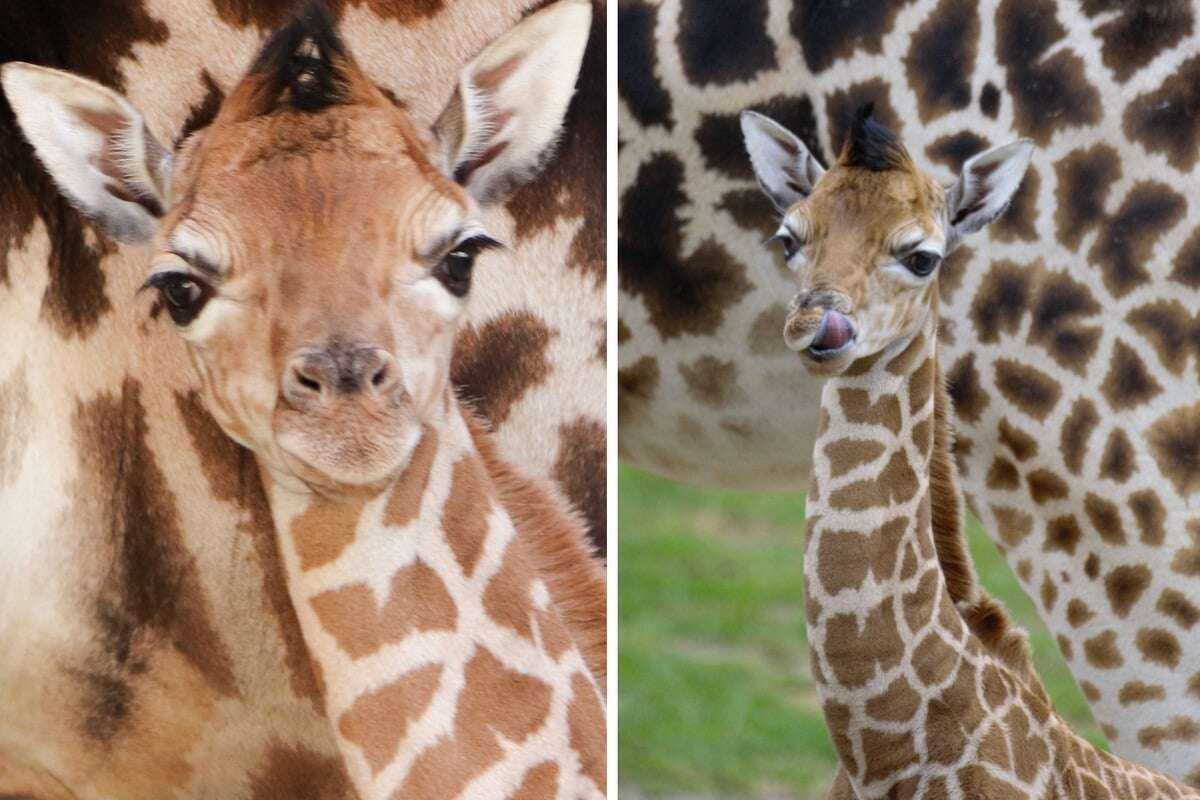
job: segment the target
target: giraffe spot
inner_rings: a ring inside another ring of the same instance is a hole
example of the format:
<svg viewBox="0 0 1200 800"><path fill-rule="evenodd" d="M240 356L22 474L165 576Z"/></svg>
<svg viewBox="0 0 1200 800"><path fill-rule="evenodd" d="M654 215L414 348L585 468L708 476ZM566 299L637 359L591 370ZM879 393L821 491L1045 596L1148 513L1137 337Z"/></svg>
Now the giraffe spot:
<svg viewBox="0 0 1200 800"><path fill-rule="evenodd" d="M1122 705L1153 701L1160 701L1165 699L1165 689L1159 685L1151 685L1137 680L1124 683L1119 692L1118 699Z"/></svg>
<svg viewBox="0 0 1200 800"><path fill-rule="evenodd" d="M904 656L905 646L896 627L892 600L888 599L867 613L861 629L856 614L836 614L829 616L826 622L823 641L820 645L839 684L847 688L859 688L876 675L877 665L886 670L897 665Z"/></svg>
<svg viewBox="0 0 1200 800"><path fill-rule="evenodd" d="M1150 452L1162 473L1172 484L1181 497L1186 498L1200 490L1200 403L1179 407L1157 419L1145 434Z"/></svg>
<svg viewBox="0 0 1200 800"><path fill-rule="evenodd" d="M724 86L734 83L751 81L760 71L774 69L777 65L774 44L766 30L768 8L766 0L748 0L733 11L725 7L698 0L683 0L679 17L679 31L676 41L681 64L690 84L698 86L711 85Z"/></svg>
<svg viewBox="0 0 1200 800"><path fill-rule="evenodd" d="M1157 611L1175 620L1178 625L1186 630L1190 630L1200 619L1200 608L1190 601L1186 595L1178 590L1167 588L1161 594L1155 607Z"/></svg>
<svg viewBox="0 0 1200 800"><path fill-rule="evenodd" d="M920 761L915 749L912 734L908 731L894 733L865 727L861 730L860 739L864 752L871 754L865 766L863 782L867 784L893 776Z"/></svg>
<svg viewBox="0 0 1200 800"><path fill-rule="evenodd" d="M1016 427L1005 418L1001 418L998 427L998 441L1009 449L1012 454L1018 461L1023 462L1037 454L1038 450L1037 441L1032 436Z"/></svg>
<svg viewBox="0 0 1200 800"><path fill-rule="evenodd" d="M583 517L587 524L589 538L595 551L603 558L607 551L607 493L606 482L599 478L605 474L607 455L607 434L604 422L586 417L580 417L559 427L559 451L552 474L574 507Z"/></svg>
<svg viewBox="0 0 1200 800"><path fill-rule="evenodd" d="M996 533L1007 547L1014 548L1020 545L1032 530L1033 518L1030 514L1011 507L991 505L990 510L996 523Z"/></svg>
<svg viewBox="0 0 1200 800"><path fill-rule="evenodd" d="M1109 370L1100 389L1114 410L1123 410L1147 403L1162 392L1162 388L1149 372L1140 356L1126 343L1118 339L1114 344Z"/></svg>
<svg viewBox="0 0 1200 800"><path fill-rule="evenodd" d="M1060 634L1056 636L1057 644L1064 660L1068 662L1072 661L1074 656L1072 642L1064 636Z"/></svg>
<svg viewBox="0 0 1200 800"><path fill-rule="evenodd" d="M1082 9L1090 16L1108 12L1117 12L1093 31L1103 42L1101 49L1102 61L1111 70L1118 81L1124 82L1166 50L1174 46L1193 31L1193 15L1188 5L1170 0L1152 0L1143 3L1127 4L1114 0L1087 0Z"/></svg>
<svg viewBox="0 0 1200 800"><path fill-rule="evenodd" d="M856 113L865 103L873 103L875 119L890 130L899 134L903 127L902 121L890 101L890 84L882 79L873 79L853 84L846 88L833 91L828 94L826 100L826 117L828 121L830 143L837 143L835 152L840 151L842 145L845 141ZM810 0L809 5L816 3Z"/></svg>
<svg viewBox="0 0 1200 800"><path fill-rule="evenodd" d="M652 356L645 356L629 366L618 371L618 415L621 422L629 422L640 413L652 402L660 380L660 370L656 359Z"/></svg>
<svg viewBox="0 0 1200 800"><path fill-rule="evenodd" d="M1044 573L1042 586L1040 591L1042 604L1043 608L1048 612L1052 611L1058 596L1058 590L1056 585L1048 573Z"/></svg>
<svg viewBox="0 0 1200 800"><path fill-rule="evenodd" d="M488 476L478 458L468 455L456 462L452 473L450 493L442 512L442 527L448 543L465 575L470 577L482 552L492 506Z"/></svg>
<svg viewBox="0 0 1200 800"><path fill-rule="evenodd" d="M1065 498L1068 494L1068 488L1067 483L1049 470L1039 469L1031 472L1026 476L1030 494L1034 501L1040 505L1052 500Z"/></svg>
<svg viewBox="0 0 1200 800"><path fill-rule="evenodd" d="M377 604L373 590L366 583L356 583L339 589L322 592L311 599L310 603L323 629L337 641L340 648L356 660L376 652L386 644L399 642L415 631L454 630L457 619L457 609L443 581L432 568L419 560L397 571L391 580L390 593L381 608Z"/></svg>
<svg viewBox="0 0 1200 800"><path fill-rule="evenodd" d="M592 685L577 672L572 678L572 696L568 710L568 725L570 745L579 759L581 772L592 781L597 788L603 789L606 785L606 745L605 732L606 726L605 711Z"/></svg>
<svg viewBox="0 0 1200 800"><path fill-rule="evenodd" d="M1099 416L1093 403L1085 398L1078 398L1063 424L1060 436L1060 449L1066 466L1074 475L1079 475L1087 452L1089 439L1099 422Z"/></svg>
<svg viewBox="0 0 1200 800"><path fill-rule="evenodd" d="M1192 546L1181 548L1176 552L1171 565L1172 571L1185 576L1191 577L1200 576L1200 532L1195 522L1189 524L1190 534L1193 540Z"/></svg>
<svg viewBox="0 0 1200 800"><path fill-rule="evenodd" d="M1099 702L1102 696L1098 688L1093 684L1085 680L1080 682L1080 687L1082 692L1089 703L1094 703Z"/></svg>
<svg viewBox="0 0 1200 800"><path fill-rule="evenodd" d="M971 352L960 357L946 374L947 391L954 408L955 415L969 422L978 422L989 401L987 394L983 391L978 370L975 365L975 353Z"/></svg>
<svg viewBox="0 0 1200 800"><path fill-rule="evenodd" d="M712 113L703 115L693 135L707 168L735 178L754 180L754 173L746 153L740 126L740 113ZM809 96L778 95L746 108L770 117L798 137L819 162L825 163L818 133L818 127L814 108ZM763 192L751 190L765 204L767 221L778 217Z"/></svg>
<svg viewBox="0 0 1200 800"><path fill-rule="evenodd" d="M787 348L781 335L787 315L786 308L780 304L772 304L757 316L751 327L749 338L749 344L750 352L755 355L781 355L787 352Z"/></svg>
<svg viewBox="0 0 1200 800"><path fill-rule="evenodd" d="M1101 457L1100 468L1100 476L1122 484L1131 477L1136 467L1136 455L1125 432L1119 428L1114 428L1110 433Z"/></svg>
<svg viewBox="0 0 1200 800"><path fill-rule="evenodd" d="M957 175L961 172L963 164L971 157L988 149L991 144L989 140L970 130L965 130L941 136L926 147L925 152L930 161L946 166L949 171Z"/></svg>
<svg viewBox="0 0 1200 800"><path fill-rule="evenodd" d="M1173 670L1178 664L1182 650L1177 638L1167 630L1152 628L1143 628L1138 630L1135 642L1145 661L1161 664Z"/></svg>
<svg viewBox="0 0 1200 800"><path fill-rule="evenodd" d="M1056 405L1061 395L1061 386L1052 378L1033 367L1022 364L1014 360L1001 358L994 362L996 387L1007 400L1036 420L1044 421Z"/></svg>
<svg viewBox="0 0 1200 800"><path fill-rule="evenodd" d="M31 431L26 421L31 399L26 367L23 361L9 376L0 381L0 490L17 479L27 449Z"/></svg>
<svg viewBox="0 0 1200 800"><path fill-rule="evenodd" d="M980 741L978 749L978 756L981 761L992 764L1004 772L1009 772L1012 768L1012 762L1008 747L1007 740L998 723L992 723L988 727Z"/></svg>
<svg viewBox="0 0 1200 800"><path fill-rule="evenodd" d="M964 797L988 798L988 800L1024 800L1028 797L1026 793L1001 778L995 776L981 765L973 764L959 770L957 774L958 783L962 788ZM1018 757L1017 763L1021 762Z"/></svg>
<svg viewBox="0 0 1200 800"><path fill-rule="evenodd" d="M836 530L822 530L819 535L817 573L821 583L827 593L833 597L844 589L855 589L862 585L869 567L868 561L861 556L871 550L871 537L850 531Z"/></svg>
<svg viewBox="0 0 1200 800"><path fill-rule="evenodd" d="M879 694L868 699L865 704L866 713L874 719L882 721L905 722L912 719L920 707L922 698L909 684L902 674L896 678Z"/></svg>
<svg viewBox="0 0 1200 800"><path fill-rule="evenodd" d="M457 797L472 779L500 760L504 753L499 741L500 737L514 744L522 743L542 726L550 711L551 691L549 686L537 678L512 670L485 648L479 647L466 665L451 734L443 737L418 755L395 797ZM396 717L383 716L382 732L397 729ZM497 706L497 698L504 698L503 708ZM402 707L395 710L397 714L405 713Z"/></svg>
<svg viewBox="0 0 1200 800"><path fill-rule="evenodd" d="M910 415L916 416L929 402L933 388L934 365L932 359L927 359L911 374L909 382L909 409ZM890 369L893 364L888 364Z"/></svg>
<svg viewBox="0 0 1200 800"><path fill-rule="evenodd" d="M1084 510L1089 520L1102 539L1109 544L1121 545L1126 543L1126 536L1117 505L1089 491L1084 497Z"/></svg>
<svg viewBox="0 0 1200 800"><path fill-rule="evenodd" d="M993 461L986 478L986 484L988 488L996 490L1014 490L1019 487L1020 483L1019 473L1015 465L1007 459L998 456Z"/></svg>
<svg viewBox="0 0 1200 800"><path fill-rule="evenodd" d="M833 4L812 0L802 0L793 5L789 17L789 24L792 35L800 42L803 56L808 67L815 74L827 69L840 59L848 57L860 49L874 53L881 53L883 37L890 31L898 12L910 0L902 0L898 3L879 3L861 0Z"/></svg>
<svg viewBox="0 0 1200 800"><path fill-rule="evenodd" d="M827 700L823 702L822 710L831 739L839 758L839 762L844 766L845 770L839 770L839 775L845 775L847 770L856 775L859 771L855 749L847 733L850 723L850 711L849 707L831 700ZM814 668L819 663L814 659Z"/></svg>
<svg viewBox="0 0 1200 800"><path fill-rule="evenodd" d="M1141 541L1145 544L1157 546L1163 542L1165 534L1163 525L1166 517L1165 509L1155 493L1151 490L1141 490L1130 495L1127 502L1139 527Z"/></svg>
<svg viewBox="0 0 1200 800"><path fill-rule="evenodd" d="M746 394L737 383L737 368L733 361L723 361L710 356L702 356L690 364L679 364L678 370L686 385L689 396L698 403L709 408L719 409L744 401Z"/></svg>
<svg viewBox="0 0 1200 800"><path fill-rule="evenodd" d="M451 365L451 380L461 398L469 402L474 411L485 419L493 430L499 427L529 390L543 383L553 369L547 354L551 339L558 334L534 315L524 311L510 311L479 326L464 326L457 335Z"/></svg>
<svg viewBox="0 0 1200 800"><path fill-rule="evenodd" d="M916 647L913 653L913 668L918 679L927 687L939 684L949 677L957 662L957 653L936 631L930 631Z"/></svg>
<svg viewBox="0 0 1200 800"><path fill-rule="evenodd" d="M354 496L345 501L328 499L321 495L313 495L307 509L292 520L290 532L302 571L307 571L331 563L337 559L353 541L365 502L365 498Z"/></svg>
<svg viewBox="0 0 1200 800"><path fill-rule="evenodd" d="M1144 284L1151 279L1145 265L1152 262L1153 249L1160 237L1174 227L1183 216L1186 204L1183 198L1168 185L1144 180L1133 187L1116 213L1101 229L1100 234L1088 255L1089 262L1100 267L1104 285L1117 298L1123 297L1136 287Z"/></svg>
<svg viewBox="0 0 1200 800"><path fill-rule="evenodd" d="M932 418L926 418L912 427L912 441L918 452L928 456L932 451L933 436L932 429Z"/></svg>
<svg viewBox="0 0 1200 800"><path fill-rule="evenodd" d="M1137 736L1139 743L1145 748L1152 750L1158 750L1163 743L1172 741L1181 742L1192 742L1200 740L1200 724L1194 720L1183 716L1175 716L1165 726L1148 726L1139 730Z"/></svg>
<svg viewBox="0 0 1200 800"><path fill-rule="evenodd" d="M1065 47L1049 55L1050 49L1068 34L1058 19L1056 5L1050 0L1003 0L995 12L996 58L1006 71L1006 86L1012 98L1014 127L1022 134L1045 146L1056 132L1068 127L1095 124L1102 114L1099 92L1087 81L1083 61L1071 50Z"/></svg>
<svg viewBox="0 0 1200 800"><path fill-rule="evenodd" d="M1073 598L1067 604L1066 615L1067 623L1074 628L1078 628L1087 622L1096 615L1091 611L1085 602L1077 598Z"/></svg>
<svg viewBox="0 0 1200 800"><path fill-rule="evenodd" d="M1071 515L1065 515L1050 520L1047 524L1046 539L1043 548L1044 552L1061 551L1070 555L1074 555L1077 544L1082 537L1082 532L1075 518Z"/></svg>
<svg viewBox="0 0 1200 800"><path fill-rule="evenodd" d="M1168 277L1172 280L1193 289L1200 289L1200 228L1196 228L1180 249L1173 262L1173 269Z"/></svg>
<svg viewBox="0 0 1200 800"><path fill-rule="evenodd" d="M1124 619L1149 586L1152 578L1149 568L1143 565L1122 565L1111 570L1105 578L1105 587L1110 605L1117 616Z"/></svg>
<svg viewBox="0 0 1200 800"><path fill-rule="evenodd" d="M651 323L664 339L690 334L713 334L723 321L726 310L743 297L752 287L745 277L745 267L735 259L713 237L707 237L687 256L683 255L684 228L683 209L689 201L683 191L684 167L677 157L668 153L657 153L640 166L636 179L621 199L618 245L619 276L622 290L632 297L642 299Z"/></svg>
<svg viewBox="0 0 1200 800"><path fill-rule="evenodd" d="M373 775L377 775L392 759L409 726L423 715L440 683L443 668L441 664L432 664L412 671L379 689L360 696L338 719L338 729L343 737L361 749Z"/></svg>
<svg viewBox="0 0 1200 800"><path fill-rule="evenodd" d="M1120 178L1121 171L1119 154L1110 145L1099 143L1087 149L1075 149L1056 163L1055 220L1058 240L1071 251L1077 251L1085 235L1102 224L1106 218L1105 206L1113 183Z"/></svg>
<svg viewBox="0 0 1200 800"><path fill-rule="evenodd" d="M1129 138L1145 147L1150 152L1164 154L1171 166L1180 171L1190 171L1200 153L1200 122L1195 111L1200 100L1200 57L1192 57L1170 71L1158 88L1137 96L1126 107L1123 119L1123 131Z"/></svg>
<svg viewBox="0 0 1200 800"><path fill-rule="evenodd" d="M1187 688L1188 693L1193 696L1200 697L1200 672L1195 673L1188 679Z"/></svg>
<svg viewBox="0 0 1200 800"><path fill-rule="evenodd" d="M834 491L830 494L828 502L835 509L861 510L877 507L887 507L893 503L904 503L914 496L918 488L918 479L903 450L896 450L877 477L853 482Z"/></svg>
<svg viewBox="0 0 1200 800"><path fill-rule="evenodd" d="M672 97L661 85L655 37L656 9L639 3L620 3L617 10L618 42L617 76L620 97L635 119L644 126L660 125L672 129Z"/></svg>
<svg viewBox="0 0 1200 800"><path fill-rule="evenodd" d="M1116 645L1116 631L1108 630L1098 635L1083 641L1083 649L1086 660L1092 666L1098 669L1114 669L1120 667L1124 664L1124 659Z"/></svg>
<svg viewBox="0 0 1200 800"><path fill-rule="evenodd" d="M557 661L571 643L561 619L551 611L544 611L536 605L533 596L535 575L522 548L523 540L513 539L508 544L499 569L489 582L483 596L483 607L491 621L510 629L531 642L535 642L534 621L537 626L543 648L552 659Z"/></svg>
<svg viewBox="0 0 1200 800"><path fill-rule="evenodd" d="M552 761L544 761L526 770L521 783L509 800L540 800L557 797L559 765Z"/></svg>
<svg viewBox="0 0 1200 800"><path fill-rule="evenodd" d="M266 609L276 621L284 649L284 658L293 690L301 697L307 698L318 706L323 702L287 585L285 570L276 540L276 532L258 466L252 453L229 438L203 406L195 391L184 394L176 392L175 401L179 416L188 431L190 442L210 491L215 499L230 503L245 511L247 521L240 529L251 537L256 560L262 575L262 591Z"/></svg>
<svg viewBox="0 0 1200 800"><path fill-rule="evenodd" d="M948 306L961 286L968 267L972 263L974 251L970 246L960 245L944 259L939 270L938 287L940 296ZM939 330L939 338L947 337L947 341L951 341L947 331Z"/></svg>
<svg viewBox="0 0 1200 800"><path fill-rule="evenodd" d="M338 757L319 754L299 745L286 745L275 743L267 751L265 762L250 774L251 800L278 800L285 797L304 798L347 798L352 796L351 784L341 761Z"/></svg>
<svg viewBox="0 0 1200 800"><path fill-rule="evenodd" d="M873 462L883 454L885 447L882 443L863 439L848 438L834 441L825 445L823 449L826 456L830 462L830 477L837 478L860 466Z"/></svg>
<svg viewBox="0 0 1200 800"><path fill-rule="evenodd" d="M200 80L206 91L199 103L194 103L189 107L188 114L175 141L176 148L193 133L208 127L214 120L225 98L225 93L215 81L207 69L201 69Z"/></svg>
<svg viewBox="0 0 1200 800"><path fill-rule="evenodd" d="M761 190L756 188L731 190L723 194L720 201L714 206L717 210L727 212L738 227L756 234L766 240L778 229L775 219L777 213L772 206L771 202ZM782 318L778 328L773 331L774 337L781 340L779 333L783 328Z"/></svg>
<svg viewBox="0 0 1200 800"><path fill-rule="evenodd" d="M1084 570L1085 574L1089 579L1094 580L1098 577L1100 565L1098 556L1094 553L1089 553L1084 563Z"/></svg>
<svg viewBox="0 0 1200 800"><path fill-rule="evenodd" d="M75 450L84 456L79 465L79 474L70 491L71 512L87 522L97 541L110 555L99 563L107 563L91 610L96 652L78 674L86 696L83 727L89 737L106 743L123 730L137 704L138 679L155 679L146 673L154 650L172 648L219 694L230 698L238 695L231 658L211 619L211 607L199 576L196 561L184 541L174 495L147 440L148 430L146 410L141 401L141 384L127 377L119 389L77 404L72 422Z"/></svg>
<svg viewBox="0 0 1200 800"><path fill-rule="evenodd" d="M1154 349L1164 367L1177 375L1182 375L1187 363L1189 352L1200 355L1200 318L1194 318L1178 300L1165 300L1161 299L1134 309L1127 315L1126 320Z"/></svg>
<svg viewBox="0 0 1200 800"><path fill-rule="evenodd" d="M1101 336L1101 326L1085 324L1085 319L1099 314L1102 309L1086 285L1076 281L1065 273L1048 273L1038 263L1035 270L1042 279L1032 307L1032 321L1028 337L1030 343L1044 348L1060 367L1082 376L1086 375L1087 366L1098 349Z"/></svg>
<svg viewBox="0 0 1200 800"><path fill-rule="evenodd" d="M424 495L427 488L434 458L437 451L437 431L425 425L419 440L408 462L393 486L384 511L384 525L397 527L406 525L418 516Z"/></svg>
<svg viewBox="0 0 1200 800"><path fill-rule="evenodd" d="M909 84L915 92L920 119L924 124L952 111L965 108L971 104L972 94L969 77L973 73L980 34L980 23L976 4L954 0L942 0L912 36L908 53L904 61Z"/></svg>
<svg viewBox="0 0 1200 800"><path fill-rule="evenodd" d="M883 394L874 404L870 400L869 393L863 389L841 388L839 392L839 405L848 423L881 426L886 428L894 434L899 434L901 427L901 414L899 402L894 395Z"/></svg>

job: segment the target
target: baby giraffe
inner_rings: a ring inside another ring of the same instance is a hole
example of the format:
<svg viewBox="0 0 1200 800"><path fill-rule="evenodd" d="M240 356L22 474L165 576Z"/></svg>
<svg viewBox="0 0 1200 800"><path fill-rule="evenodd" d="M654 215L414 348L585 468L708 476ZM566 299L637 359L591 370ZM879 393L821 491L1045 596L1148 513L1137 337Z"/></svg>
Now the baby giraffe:
<svg viewBox="0 0 1200 800"><path fill-rule="evenodd" d="M784 338L813 374L826 377L807 508L806 595L813 673L841 768L830 795L836 798L1200 798L1200 793L1103 752L1075 734L1055 712L1029 663L1024 640L995 605L972 590L973 575L961 543L960 503L950 448L949 405L938 358L938 267L965 235L979 230L1006 209L1031 157L1031 144L1021 140L968 159L958 182L946 190L918 169L896 137L873 118L869 106L859 111L837 163L826 173L797 138L768 118L747 112L741 120L748 150L761 186L784 216L778 235L799 287L785 323Z"/></svg>
<svg viewBox="0 0 1200 800"><path fill-rule="evenodd" d="M445 111L429 132L421 130L359 70L322 5L313 6L270 38L249 71L225 99L213 124L170 155L124 98L86 79L26 64L6 64L2 80L22 128L64 193L110 235L128 241L154 240L157 251L146 283L189 347L208 408L229 436L255 452L269 497L290 593L346 770L363 800L455 798L596 798L605 794L604 578L584 549L581 529L569 512L498 460L486 434L459 403L448 380L451 349L477 255L498 244L482 226L480 209L533 175L554 145L570 100L590 26L590 3L565 0L530 16L467 65Z"/></svg>

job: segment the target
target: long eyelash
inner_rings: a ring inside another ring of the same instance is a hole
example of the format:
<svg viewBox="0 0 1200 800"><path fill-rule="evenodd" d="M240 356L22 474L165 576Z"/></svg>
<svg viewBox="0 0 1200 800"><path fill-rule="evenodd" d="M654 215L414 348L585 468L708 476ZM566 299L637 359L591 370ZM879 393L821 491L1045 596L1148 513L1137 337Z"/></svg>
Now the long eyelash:
<svg viewBox="0 0 1200 800"><path fill-rule="evenodd" d="M505 245L499 241L485 234L479 234L461 241L451 248L451 252L462 249L469 249L476 253L491 249L507 249Z"/></svg>

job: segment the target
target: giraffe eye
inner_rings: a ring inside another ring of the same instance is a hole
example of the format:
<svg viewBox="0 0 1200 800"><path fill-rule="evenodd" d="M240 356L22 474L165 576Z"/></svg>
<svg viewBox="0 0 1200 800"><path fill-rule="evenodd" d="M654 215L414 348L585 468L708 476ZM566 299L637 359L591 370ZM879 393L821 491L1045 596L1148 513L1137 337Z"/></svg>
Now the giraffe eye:
<svg viewBox="0 0 1200 800"><path fill-rule="evenodd" d="M773 236L772 239L781 243L786 261L790 262L793 257L799 252L803 245L790 231L784 228Z"/></svg>
<svg viewBox="0 0 1200 800"><path fill-rule="evenodd" d="M433 274L446 288L450 293L457 297L464 297L469 290L475 259L479 252L500 245L497 241L486 236L480 235L462 241L447 253L434 270Z"/></svg>
<svg viewBox="0 0 1200 800"><path fill-rule="evenodd" d="M901 259L901 263L913 274L919 277L925 277L931 274L940 263L941 259L937 254L926 251L916 251Z"/></svg>
<svg viewBox="0 0 1200 800"><path fill-rule="evenodd" d="M207 303L213 294L211 286L192 274L184 272L162 272L152 275L143 286L157 289L169 314L177 325L184 326L193 321Z"/></svg>

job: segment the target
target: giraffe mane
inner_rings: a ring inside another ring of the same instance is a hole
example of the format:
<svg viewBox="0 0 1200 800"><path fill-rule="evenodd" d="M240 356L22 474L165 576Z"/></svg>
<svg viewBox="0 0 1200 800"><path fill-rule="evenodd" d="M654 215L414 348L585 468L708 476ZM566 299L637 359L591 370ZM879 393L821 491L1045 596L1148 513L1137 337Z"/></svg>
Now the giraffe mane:
<svg viewBox="0 0 1200 800"><path fill-rule="evenodd" d="M856 167L878 172L893 170L912 170L912 163L909 154L896 135L874 117L874 104L869 102L859 107L854 117L839 159L840 164L847 167Z"/></svg>

